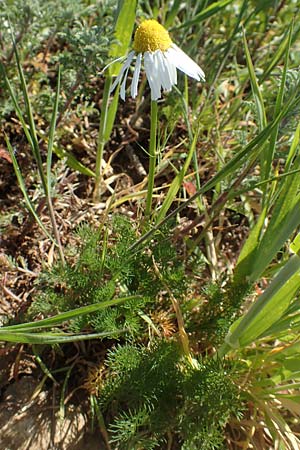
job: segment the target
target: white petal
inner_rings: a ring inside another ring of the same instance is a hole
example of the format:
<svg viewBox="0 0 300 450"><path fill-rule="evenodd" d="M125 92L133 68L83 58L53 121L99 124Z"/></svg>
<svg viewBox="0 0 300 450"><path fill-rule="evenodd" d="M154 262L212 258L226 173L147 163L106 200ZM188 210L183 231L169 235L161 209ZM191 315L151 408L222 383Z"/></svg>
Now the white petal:
<svg viewBox="0 0 300 450"><path fill-rule="evenodd" d="M199 81L201 80L205 81L205 75L202 69L185 53L175 44L171 44L173 45L165 52L165 56L168 58L169 62L173 63L178 69L185 73L189 76Z"/></svg>
<svg viewBox="0 0 300 450"><path fill-rule="evenodd" d="M167 64L167 61L164 55L161 51L158 51L157 53L158 67L158 71L160 75L161 82L162 88L163 86L164 91L170 91L172 87L171 79Z"/></svg>
<svg viewBox="0 0 300 450"><path fill-rule="evenodd" d="M125 98L126 94L125 96L126 85L127 75L128 77L129 66L126 70L121 86L120 91L120 96L123 101L125 101Z"/></svg>
<svg viewBox="0 0 300 450"><path fill-rule="evenodd" d="M146 74L147 79L150 86L151 92L153 87L152 70L152 62L151 53L149 52L145 52L144 55L144 66Z"/></svg>
<svg viewBox="0 0 300 450"><path fill-rule="evenodd" d="M109 67L117 62L122 60L122 61L126 59L127 57L128 56L124 56L124 55L120 57L115 59L109 63L102 69L100 73L102 73Z"/></svg>
<svg viewBox="0 0 300 450"><path fill-rule="evenodd" d="M144 53L144 63L147 79L149 83L151 92L151 100L156 100L160 98L161 96L161 86L159 78L157 75L157 67L155 67L156 59L153 52L148 52L148 51Z"/></svg>
<svg viewBox="0 0 300 450"><path fill-rule="evenodd" d="M153 77L156 90L159 99L161 97L162 81L162 70L160 58L161 52L162 51L158 50L154 52L153 53L153 66L154 64L153 73L154 71Z"/></svg>
<svg viewBox="0 0 300 450"><path fill-rule="evenodd" d="M172 86L177 84L177 70L176 66L172 63L166 55L165 53L164 55L166 63L166 67L167 67L170 77L170 79Z"/></svg>
<svg viewBox="0 0 300 450"><path fill-rule="evenodd" d="M121 69L117 77L112 85L110 90L110 94L112 93L118 84L122 79L125 72L129 67L131 63L135 53L134 51L131 51L128 55L126 60Z"/></svg>
<svg viewBox="0 0 300 450"><path fill-rule="evenodd" d="M135 98L137 96L138 88L138 83L141 66L141 63L142 55L140 52L137 56L134 72L132 81L131 86L131 94L132 98Z"/></svg>

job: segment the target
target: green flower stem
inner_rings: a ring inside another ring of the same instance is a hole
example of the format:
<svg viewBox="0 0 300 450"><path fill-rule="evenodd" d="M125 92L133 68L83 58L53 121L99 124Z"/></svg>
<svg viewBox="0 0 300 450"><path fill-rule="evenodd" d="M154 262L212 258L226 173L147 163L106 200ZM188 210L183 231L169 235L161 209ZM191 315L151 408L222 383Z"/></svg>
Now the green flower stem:
<svg viewBox="0 0 300 450"><path fill-rule="evenodd" d="M94 202L99 202L101 194L101 187L102 175L101 164L103 157L103 153L106 140L105 136L108 112L109 97L112 79L111 76L107 76L105 82L104 89L102 106L101 107L101 115L100 120L98 141L96 158L95 179L95 186L94 190L93 197Z"/></svg>
<svg viewBox="0 0 300 450"><path fill-rule="evenodd" d="M156 150L157 128L157 101L151 101L151 123L150 134L149 157L149 166L148 183L148 187L146 201L146 208L145 212L146 218L149 218L151 214L152 204L152 200L154 184L155 171L156 167Z"/></svg>

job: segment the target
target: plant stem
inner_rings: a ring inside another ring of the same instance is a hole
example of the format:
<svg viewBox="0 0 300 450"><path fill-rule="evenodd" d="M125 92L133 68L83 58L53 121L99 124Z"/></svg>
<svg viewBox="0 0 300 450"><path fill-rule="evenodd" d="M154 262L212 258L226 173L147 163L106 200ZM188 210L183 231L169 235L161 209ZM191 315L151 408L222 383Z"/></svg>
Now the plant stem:
<svg viewBox="0 0 300 450"><path fill-rule="evenodd" d="M90 398L92 408L96 414L100 431L104 440L107 450L111 450L111 446L110 446L108 433L105 424L104 419L98 404L97 401L96 397L92 394Z"/></svg>
<svg viewBox="0 0 300 450"><path fill-rule="evenodd" d="M51 194L48 190L47 193L47 203L50 219L52 225L53 231L58 249L59 254L63 267L65 264L65 259L63 249L60 238L60 236L55 217L55 212L53 206L51 195Z"/></svg>
<svg viewBox="0 0 300 450"><path fill-rule="evenodd" d="M197 367L197 363L192 357L190 349L189 339L187 334L185 330L184 321L180 306L178 300L174 296L171 290L167 284L164 280L160 271L155 262L154 257L152 257L154 270L157 276L161 282L168 293L170 297L176 318L178 327L179 340L181 347L183 353L191 365L195 368Z"/></svg>
<svg viewBox="0 0 300 450"><path fill-rule="evenodd" d="M106 142L106 137L105 135L107 119L108 111L108 107L109 97L111 85L111 76L107 76L105 82L104 87L103 100L101 108L101 114L99 128L99 132L97 149L95 175L96 173L95 186L93 196L94 202L99 202L101 194L101 186L102 176L101 163L102 163L104 147Z"/></svg>
<svg viewBox="0 0 300 450"><path fill-rule="evenodd" d="M28 120L29 130L28 129L19 106L9 82L4 71L4 75L18 116L23 126L23 129L25 133L32 150L33 155L36 161L38 171L46 198L51 223L62 263L63 265L65 262L64 255L56 222L54 209L53 207L50 190L51 184L50 180L51 176L51 170L52 150L58 106L60 83L60 69L58 75L58 82L55 103L51 121L47 160L47 176L44 172L42 159L37 134L37 130L35 124L32 108L29 98L27 87L23 71L20 61L19 56L13 35L12 36L15 56L16 58L18 69L26 110Z"/></svg>
<svg viewBox="0 0 300 450"><path fill-rule="evenodd" d="M149 165L148 184L148 188L146 202L146 207L145 214L146 218L149 218L151 213L152 201L154 182L156 163L156 150L157 128L157 101L151 101L151 123L150 134L149 157Z"/></svg>
<svg viewBox="0 0 300 450"><path fill-rule="evenodd" d="M45 192L47 204L51 222L59 253L62 265L65 265L65 259L63 249L60 238L60 236L55 216L55 211L53 205L51 194L51 171L52 163L53 147L55 130L57 125L57 117L59 101L60 86L61 80L61 71L59 66L58 74L56 94L49 133L48 149L47 154L46 177L46 183ZM41 173L43 173L43 167L41 167ZM39 148L37 148L37 152L40 153Z"/></svg>

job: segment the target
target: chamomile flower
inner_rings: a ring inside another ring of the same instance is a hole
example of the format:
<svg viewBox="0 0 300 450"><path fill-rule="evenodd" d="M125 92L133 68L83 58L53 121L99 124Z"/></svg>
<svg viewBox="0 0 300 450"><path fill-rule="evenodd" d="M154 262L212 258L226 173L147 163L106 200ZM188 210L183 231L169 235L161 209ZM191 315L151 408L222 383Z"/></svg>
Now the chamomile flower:
<svg viewBox="0 0 300 450"><path fill-rule="evenodd" d="M121 98L125 100L126 81L129 69L134 59L136 58L131 87L131 95L133 99L137 96L138 88L138 82L143 58L146 75L151 91L151 100L157 101L161 96L161 90L169 92L177 82L177 69L198 81L206 79L203 70L184 52L175 44L172 41L167 30L155 20L152 19L143 21L137 29L134 36L133 49L128 55L120 71L111 88L111 93L119 83L121 83L120 94Z"/></svg>

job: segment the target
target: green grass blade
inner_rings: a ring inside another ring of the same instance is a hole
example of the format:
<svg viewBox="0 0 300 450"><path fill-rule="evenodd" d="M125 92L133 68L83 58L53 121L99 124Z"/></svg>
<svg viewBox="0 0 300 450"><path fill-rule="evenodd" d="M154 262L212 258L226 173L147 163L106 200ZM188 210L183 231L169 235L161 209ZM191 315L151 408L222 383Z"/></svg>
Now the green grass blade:
<svg viewBox="0 0 300 450"><path fill-rule="evenodd" d="M28 195L24 180L21 171L10 142L7 136L5 136L5 139L6 143L13 165L17 180L25 201L26 206L42 230L45 234L51 241L55 243L55 241L51 235L50 235L41 221Z"/></svg>
<svg viewBox="0 0 300 450"><path fill-rule="evenodd" d="M298 151L299 142L300 138L300 122L299 122L295 132L294 135L290 148L289 153L287 157L285 168L285 170L289 171L293 161Z"/></svg>
<svg viewBox="0 0 300 450"><path fill-rule="evenodd" d="M265 110L264 103L260 88L257 81L253 65L248 47L245 32L243 34L243 40L246 59L250 80L253 96L256 106L258 118L259 130L262 131L267 125L266 113Z"/></svg>
<svg viewBox="0 0 300 450"><path fill-rule="evenodd" d="M115 30L114 35L117 42L113 42L109 50L109 56L114 59L115 59L121 56L126 55L131 39L136 15L136 0L119 0L118 3L117 18L115 26ZM109 75L114 76L118 75L121 66L121 62L116 62L109 67Z"/></svg>
<svg viewBox="0 0 300 450"><path fill-rule="evenodd" d="M191 20L188 20L178 27L176 27L176 29L185 28L195 24L199 24L201 22L218 13L228 5L234 1L232 0L221 0L214 3L213 3L198 14Z"/></svg>
<svg viewBox="0 0 300 450"><path fill-rule="evenodd" d="M255 189L259 189L266 184L271 183L275 181L280 181L280 180L300 172L300 168L294 170L288 171L284 173L273 176L270 178L266 180L257 182L251 182L246 186L240 189L236 190L230 190L228 197L229 200L232 200L239 196L254 190Z"/></svg>
<svg viewBox="0 0 300 450"><path fill-rule="evenodd" d="M4 67L1 61L0 62L0 66L3 78L4 78L7 87L14 106L17 115L20 121L24 132L28 141L28 142L32 149L34 145L32 139L32 138L27 125L23 114L19 106L17 99L15 95L11 84L6 74L5 68Z"/></svg>
<svg viewBox="0 0 300 450"><path fill-rule="evenodd" d="M276 255L276 254L281 248L294 231L300 225L300 207L299 209L300 196L295 198L295 204L282 218L282 220L277 222L272 218L269 226L260 243L256 257L257 263L254 267L249 277L250 282L258 279L262 274L267 266Z"/></svg>
<svg viewBox="0 0 300 450"><path fill-rule="evenodd" d="M41 328L56 326L61 324L64 322L80 316L86 315L112 306L122 304L133 299L141 297L137 295L132 295L134 296L123 297L116 299L94 304L89 305L78 308L62 313L56 315L52 317L40 320L34 322L30 322L16 325L5 326L0 328L1 331L10 331L37 330Z"/></svg>
<svg viewBox="0 0 300 450"><path fill-rule="evenodd" d="M52 224L54 236L55 236L61 261L64 266L65 260L63 248L61 244L60 236L57 225L55 217L55 213L53 205L51 192L52 184L52 175L51 171L52 167L52 161L53 147L54 137L56 126L56 122L58 110L60 87L60 66L58 72L57 86L55 99L49 132L48 149L47 154L46 173L47 191L46 189L47 201L48 208L50 215L50 219Z"/></svg>
<svg viewBox="0 0 300 450"><path fill-rule="evenodd" d="M253 282L258 279L273 258L300 223L299 193L300 185L300 178L298 172L300 168L300 155L294 159L299 139L300 128L298 127L295 133L290 149L289 156L290 161L286 166L287 169L293 168L293 172L287 177L282 178L277 190L278 193L276 202L273 206L272 215L268 226L262 236L262 228L268 212L267 206L265 206L256 225L250 234L240 254L235 271L235 279L238 283L242 283L246 280L249 282ZM294 161L292 165L292 158Z"/></svg>
<svg viewBox="0 0 300 450"><path fill-rule="evenodd" d="M33 116L33 114L27 88L23 70L21 65L19 56L13 34L12 32L12 38L15 57L16 59L18 72L21 83L21 87L26 108L28 123L29 121L29 126L31 138L30 142L33 154L35 158L37 164L38 170L44 191L46 197L47 195L47 186L46 177L43 170L43 165L42 161L37 137L37 133Z"/></svg>
<svg viewBox="0 0 300 450"><path fill-rule="evenodd" d="M47 191L49 195L49 199L51 200L51 171L52 163L53 147L56 124L58 110L59 100L60 87L61 75L60 66L58 70L57 85L56 94L55 99L51 121L49 133L48 145L47 156L47 167L46 171L47 177Z"/></svg>
<svg viewBox="0 0 300 450"><path fill-rule="evenodd" d="M250 160L250 164L255 161L264 147L265 141L267 140L274 129L296 104L300 103L300 99L294 97L294 92L290 97L285 106L274 120L267 125L255 138L233 157L212 179L202 187L201 192L202 193L206 192L212 188L218 183L228 176L232 175L234 170L235 170L242 166L245 162Z"/></svg>
<svg viewBox="0 0 300 450"><path fill-rule="evenodd" d="M242 259L239 259L235 275L235 279L240 282L244 279L251 283L257 280L261 276L268 265L283 245L294 231L300 225L300 207L299 209L300 196L295 197L295 203L292 208L287 211L280 221L272 217L269 225L265 233L261 239L255 233L251 235L251 240L253 240L252 249L251 251L250 245L247 249L248 253L242 253ZM255 248L255 243L257 244Z"/></svg>
<svg viewBox="0 0 300 450"><path fill-rule="evenodd" d="M257 81L253 65L247 43L245 32L243 34L243 40L246 59L247 66L253 95L254 101L256 106L258 125L259 130L261 131L266 128L267 124L266 114L265 110L264 103L261 91ZM264 180L268 178L269 174L266 166L269 159L267 141L266 142L261 153L260 161L261 171L261 179ZM267 193L264 191L265 195Z"/></svg>
<svg viewBox="0 0 300 450"><path fill-rule="evenodd" d="M261 78L261 81L263 81L268 78L268 77L274 69L282 59L286 53L287 46L288 47L290 47L293 36L292 32L293 28L293 23L292 25L287 31L284 35L282 40L276 51L273 56L272 59L268 65Z"/></svg>
<svg viewBox="0 0 300 450"><path fill-rule="evenodd" d="M283 103L287 72L292 35L292 27L291 27L288 35L288 39L285 43L285 54L284 67L282 75L280 87L277 95L274 114L274 118L278 115L282 107ZM278 133L279 127L279 123L274 130L270 137L270 142L268 151L266 152L265 171L265 176L268 177L270 176L275 149Z"/></svg>
<svg viewBox="0 0 300 450"><path fill-rule="evenodd" d="M299 314L295 315L296 314L292 315L285 314L281 319L276 322L270 327L262 333L260 337L262 338L266 336L273 336L277 338L278 339L282 335L287 335L289 331L290 332L296 333L300 333L300 316ZM299 310L299 304L298 306L297 304L298 308Z"/></svg>
<svg viewBox="0 0 300 450"><path fill-rule="evenodd" d="M294 106L300 102L300 98L296 99L293 93L280 113L273 121L269 123L265 129L231 159L219 172L198 191L195 194L173 211L161 221L154 226L130 247L130 251L134 250L153 235L161 226L193 202L202 194L212 189L220 182L229 176L233 177L234 171L241 167L247 161L250 168L259 155L262 150L264 143L276 126L288 113Z"/></svg>
<svg viewBox="0 0 300 450"><path fill-rule="evenodd" d="M103 92L103 98L101 108L98 139L96 156L95 179L95 186L93 196L95 202L99 202L101 197L102 168L101 167L105 145L109 138L112 130L115 119L118 103L118 95L119 89L115 92L112 103L109 106L109 100L112 81L112 77L119 74L121 63L117 61L110 65L108 71L105 81ZM131 39L135 20L136 0L118 0L117 17L115 25L114 36L117 42L113 42L109 50L109 56L114 59L127 54L128 49Z"/></svg>
<svg viewBox="0 0 300 450"><path fill-rule="evenodd" d="M54 382L52 383L58 384L56 380L47 366L43 361L38 352L35 346L36 345L32 345L32 350L35 357L36 362L37 361L47 378L51 379Z"/></svg>
<svg viewBox="0 0 300 450"><path fill-rule="evenodd" d="M53 145L53 151L60 159L66 158L66 163L71 169L75 170L84 175L89 176L95 178L95 173L90 169L77 160L75 156L70 152L67 151L63 148L57 145Z"/></svg>
<svg viewBox="0 0 300 450"><path fill-rule="evenodd" d="M182 6L182 0L174 0L173 4L170 11L168 12L164 25L167 29L168 28L171 26L179 11Z"/></svg>
<svg viewBox="0 0 300 450"><path fill-rule="evenodd" d="M80 341L94 339L102 338L110 336L114 336L117 334L116 331L112 332L107 332L86 334L82 334L74 335L63 333L32 333L16 332L2 331L0 328L0 341L16 343L38 344L42 345L61 344ZM119 330L118 334L124 332L124 330Z"/></svg>
<svg viewBox="0 0 300 450"><path fill-rule="evenodd" d="M245 14L247 13L248 1L249 0L243 0L243 2L240 9L239 14L237 17L234 29L224 48L223 54L220 60L219 66L215 73L213 80L212 79L210 90L212 89L216 82L219 77L220 74L225 66L234 44L238 33L239 35L240 33L242 24L244 20L246 21L247 19L243 19Z"/></svg>
<svg viewBox="0 0 300 450"><path fill-rule="evenodd" d="M300 223L300 210L299 206L300 196L294 197L294 201L292 206L284 205L284 200L287 198L284 192L280 198L269 224L263 236L261 236L261 231L265 217L265 209L263 212L257 224L251 233L242 251L237 264L235 274L235 279L239 284L246 280L251 283L257 280L263 273L267 266Z"/></svg>
<svg viewBox="0 0 300 450"><path fill-rule="evenodd" d="M118 86L115 91L113 97L113 98L108 108L106 121L105 128L103 132L104 140L106 143L109 139L114 125L116 113L118 108L119 100L119 86Z"/></svg>
<svg viewBox="0 0 300 450"><path fill-rule="evenodd" d="M184 177L186 174L189 167L195 151L199 134L199 127L196 133L190 146L188 154L183 166L179 173L175 176L167 193L161 208L158 214L156 219L156 223L158 223L165 218L166 214L174 200L182 184Z"/></svg>
<svg viewBox="0 0 300 450"><path fill-rule="evenodd" d="M280 271L260 297L256 301L245 315L233 324L225 340L225 345L220 349L220 354L223 355L231 349L242 347L253 342L257 339L283 316L295 294L300 289L300 257L297 255L293 255L288 262Z"/></svg>
<svg viewBox="0 0 300 450"><path fill-rule="evenodd" d="M240 253L237 263L235 271L235 281L239 284L244 282L244 280L248 280L249 275L251 272L253 267L257 261L256 254L259 243L262 235L262 231L264 226L268 208L264 207L254 227L251 231Z"/></svg>
<svg viewBox="0 0 300 450"><path fill-rule="evenodd" d="M121 67L121 62L117 61L110 65L108 71L104 85L99 128L96 157L95 176L95 184L93 196L94 202L99 202L101 197L102 165L103 154L105 145L109 138L112 130L115 119L118 103L118 89L115 93L112 103L109 106L110 93L113 76L118 75ZM121 56L126 56L131 39L135 20L136 0L118 0L117 17L115 25L114 36L116 41L111 44L108 55L114 59Z"/></svg>

